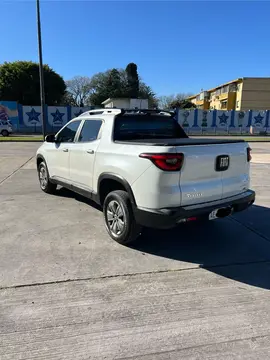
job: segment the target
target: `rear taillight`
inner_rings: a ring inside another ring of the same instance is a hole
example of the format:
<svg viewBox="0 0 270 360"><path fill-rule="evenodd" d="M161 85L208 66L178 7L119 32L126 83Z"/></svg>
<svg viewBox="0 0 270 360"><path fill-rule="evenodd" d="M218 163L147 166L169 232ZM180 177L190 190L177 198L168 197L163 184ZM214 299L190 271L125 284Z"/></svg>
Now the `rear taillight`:
<svg viewBox="0 0 270 360"><path fill-rule="evenodd" d="M144 153L139 155L142 158L148 159L153 162L153 164L159 168L160 169L166 171L177 171L181 170L183 163L184 158L184 154L180 153L174 154L173 153L165 154L166 153L158 154Z"/></svg>
<svg viewBox="0 0 270 360"><path fill-rule="evenodd" d="M252 160L251 151L252 150L249 146L247 149L247 161L250 162Z"/></svg>

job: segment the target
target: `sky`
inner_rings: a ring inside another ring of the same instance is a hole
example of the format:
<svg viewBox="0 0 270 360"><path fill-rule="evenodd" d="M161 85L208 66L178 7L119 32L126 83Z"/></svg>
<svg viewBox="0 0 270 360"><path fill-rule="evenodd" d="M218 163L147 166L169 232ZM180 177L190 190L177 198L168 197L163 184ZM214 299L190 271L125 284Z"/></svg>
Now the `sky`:
<svg viewBox="0 0 270 360"><path fill-rule="evenodd" d="M158 96L186 92L196 93L240 77L263 77L270 76L270 2L264 1L208 1L118 1L71 1L41 0L41 10L43 53L43 62L46 63L67 80L77 75L88 76L112 68L125 68L129 62L136 62L139 74ZM35 0L0 0L1 10L1 27L0 64L5 61L26 60L38 61L36 17Z"/></svg>

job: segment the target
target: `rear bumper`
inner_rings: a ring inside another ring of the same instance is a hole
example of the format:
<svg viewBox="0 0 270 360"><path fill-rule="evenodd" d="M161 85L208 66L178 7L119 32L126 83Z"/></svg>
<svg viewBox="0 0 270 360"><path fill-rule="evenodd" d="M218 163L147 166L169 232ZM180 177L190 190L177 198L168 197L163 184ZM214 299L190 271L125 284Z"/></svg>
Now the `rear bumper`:
<svg viewBox="0 0 270 360"><path fill-rule="evenodd" d="M212 202L207 203L175 208L167 208L156 210L150 209L146 209L138 208L134 209L134 215L136 220L138 224L148 227L161 229L165 229L172 228L178 225L182 220L194 217L199 218L207 218L208 216L213 210L223 208L232 208L232 211L235 212L243 211L254 203L255 199L255 191L249 190L245 192L236 196Z"/></svg>

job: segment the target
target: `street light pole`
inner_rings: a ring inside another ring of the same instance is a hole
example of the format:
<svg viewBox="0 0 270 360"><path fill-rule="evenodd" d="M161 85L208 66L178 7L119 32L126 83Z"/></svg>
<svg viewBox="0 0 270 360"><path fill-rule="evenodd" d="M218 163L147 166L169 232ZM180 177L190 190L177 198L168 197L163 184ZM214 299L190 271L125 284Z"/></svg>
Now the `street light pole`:
<svg viewBox="0 0 270 360"><path fill-rule="evenodd" d="M40 90L41 110L42 125L43 135L43 140L45 140L46 132L46 128L45 107L45 101L44 80L43 66L42 51L42 43L41 32L40 11L40 1L36 0L37 21L38 41L39 61L39 66L40 86Z"/></svg>

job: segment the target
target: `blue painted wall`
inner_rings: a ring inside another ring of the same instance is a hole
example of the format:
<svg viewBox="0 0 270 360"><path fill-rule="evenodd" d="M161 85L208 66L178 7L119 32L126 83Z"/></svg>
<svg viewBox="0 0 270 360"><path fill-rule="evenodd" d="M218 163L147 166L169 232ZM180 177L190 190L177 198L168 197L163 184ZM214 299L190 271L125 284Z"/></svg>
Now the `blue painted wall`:
<svg viewBox="0 0 270 360"><path fill-rule="evenodd" d="M46 133L51 132L55 133L64 125L73 118L88 110L90 110L94 107L82 107L60 106L45 106L46 128ZM19 125L18 131L21 132L34 133L38 133L42 132L41 110L41 106L23 106L18 103Z"/></svg>
<svg viewBox="0 0 270 360"><path fill-rule="evenodd" d="M252 126L252 133L266 132L270 133L270 129L269 110L257 111L237 111L205 110L196 109L194 110L182 110L178 110L178 121L189 134L250 134Z"/></svg>
<svg viewBox="0 0 270 360"><path fill-rule="evenodd" d="M266 132L270 134L270 114L268 110L258 111L239 111L203 110L199 109L191 110L186 110L180 109L177 111L178 121L184 128L188 134L249 134L252 127L254 133ZM41 110L40 106L23 106L12 101L0 101L0 120L8 119L13 123L14 131L22 133L42 133ZM46 122L46 131L55 133L64 125L73 118L94 107L49 106L46 106L45 110Z"/></svg>

